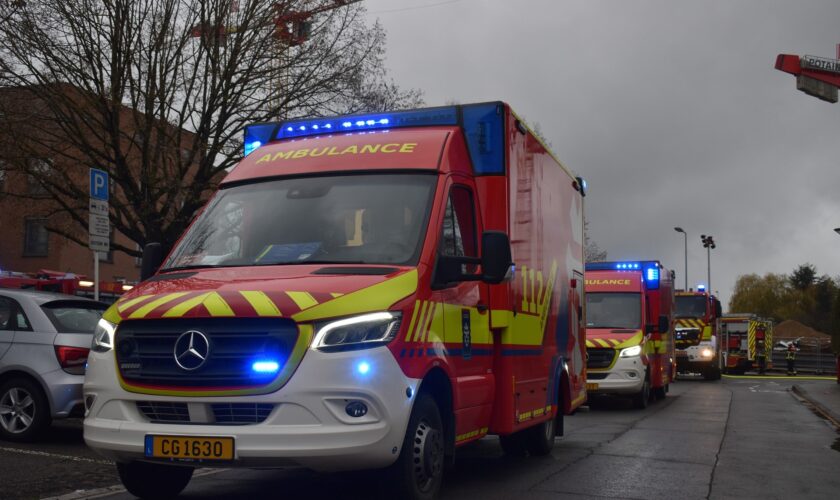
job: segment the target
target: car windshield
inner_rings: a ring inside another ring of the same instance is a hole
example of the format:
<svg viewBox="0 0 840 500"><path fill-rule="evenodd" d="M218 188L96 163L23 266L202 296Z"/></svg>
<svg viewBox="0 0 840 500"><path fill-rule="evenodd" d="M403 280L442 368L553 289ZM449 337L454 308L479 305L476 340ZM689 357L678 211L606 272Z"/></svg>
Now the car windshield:
<svg viewBox="0 0 840 500"><path fill-rule="evenodd" d="M45 303L40 306L59 333L93 333L98 322L107 307L106 305L95 302L83 301L66 301L62 300Z"/></svg>
<svg viewBox="0 0 840 500"><path fill-rule="evenodd" d="M310 263L414 264L419 258L437 176L426 174L366 174L283 179L236 186L222 190L192 226L161 270L210 267L299 264Z"/></svg>
<svg viewBox="0 0 840 500"><path fill-rule="evenodd" d="M697 318L706 316L706 310L707 300L705 296L678 296L675 298L676 312L676 317L692 317Z"/></svg>
<svg viewBox="0 0 840 500"><path fill-rule="evenodd" d="M618 328L637 329L641 328L641 294L637 293L596 292L586 294L586 319L588 328Z"/></svg>

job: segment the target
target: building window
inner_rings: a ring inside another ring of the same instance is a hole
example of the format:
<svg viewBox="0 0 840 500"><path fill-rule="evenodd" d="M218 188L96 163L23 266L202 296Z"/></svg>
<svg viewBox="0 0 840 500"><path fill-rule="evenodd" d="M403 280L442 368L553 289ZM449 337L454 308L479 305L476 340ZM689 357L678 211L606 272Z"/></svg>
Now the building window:
<svg viewBox="0 0 840 500"><path fill-rule="evenodd" d="M53 167L51 160L42 158L36 158L34 159L30 159L28 163L29 171L27 177L27 187L29 195L44 196L49 194L44 185L45 178L49 175Z"/></svg>
<svg viewBox="0 0 840 500"><path fill-rule="evenodd" d="M49 234L46 228L47 219L39 218L25 218L24 256L47 256L48 252Z"/></svg>

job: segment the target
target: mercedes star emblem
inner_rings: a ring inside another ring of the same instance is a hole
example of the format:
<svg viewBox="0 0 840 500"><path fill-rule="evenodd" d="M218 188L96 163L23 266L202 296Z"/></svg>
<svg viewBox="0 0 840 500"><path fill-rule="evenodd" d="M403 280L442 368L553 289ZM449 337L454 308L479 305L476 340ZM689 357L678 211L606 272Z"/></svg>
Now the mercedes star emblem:
<svg viewBox="0 0 840 500"><path fill-rule="evenodd" d="M181 368L188 371L192 371L197 369L204 365L209 354L210 346L208 338L201 331L191 330L181 334L175 342L174 351L174 358L177 365Z"/></svg>

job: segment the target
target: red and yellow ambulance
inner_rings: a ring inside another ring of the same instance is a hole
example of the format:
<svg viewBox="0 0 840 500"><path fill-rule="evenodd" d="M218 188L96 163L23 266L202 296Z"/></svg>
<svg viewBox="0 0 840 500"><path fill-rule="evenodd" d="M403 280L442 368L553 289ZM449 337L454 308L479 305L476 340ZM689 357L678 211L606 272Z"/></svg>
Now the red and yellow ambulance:
<svg viewBox="0 0 840 500"><path fill-rule="evenodd" d="M107 311L96 332L86 378L84 436L89 446L115 461L124 484L134 495L168 496L183 489L196 466L280 467L295 464L319 470L386 468L399 498L431 498L440 488L444 466L458 447L492 433L499 435L506 450L548 454L563 418L586 400L583 295L583 179L573 176L503 102L492 102L386 113L257 124L245 129L245 155L156 272ZM145 248L144 275L161 263L159 246Z"/></svg>
<svg viewBox="0 0 840 500"><path fill-rule="evenodd" d="M674 300L673 275L657 261L637 261L633 262L595 262L586 264L586 334L587 356L587 389L592 394L608 394L631 395L637 408L645 408L652 396L664 398L676 373L673 333Z"/></svg>
<svg viewBox="0 0 840 500"><path fill-rule="evenodd" d="M721 365L720 320L722 313L722 308L718 299L705 291L701 286L697 291L679 291L675 293L676 310L675 341L678 373L699 373L707 380L719 380L721 375Z"/></svg>

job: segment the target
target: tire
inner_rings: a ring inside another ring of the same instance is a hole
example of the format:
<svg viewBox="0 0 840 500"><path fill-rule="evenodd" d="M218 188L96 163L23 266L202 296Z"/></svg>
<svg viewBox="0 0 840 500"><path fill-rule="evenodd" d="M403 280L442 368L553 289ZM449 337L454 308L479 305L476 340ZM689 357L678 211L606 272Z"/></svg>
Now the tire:
<svg viewBox="0 0 840 500"><path fill-rule="evenodd" d="M667 390L668 385L664 385L666 386L655 388L653 392L655 399L660 400L664 400L667 396L668 388Z"/></svg>
<svg viewBox="0 0 840 500"><path fill-rule="evenodd" d="M633 397L634 406L639 409L643 409L647 408L650 399L651 393L650 380L648 375L646 373L642 389Z"/></svg>
<svg viewBox="0 0 840 500"><path fill-rule="evenodd" d="M554 446L556 433L556 420L553 418L526 430L525 446L529 454L533 456L545 456L551 453Z"/></svg>
<svg viewBox="0 0 840 500"><path fill-rule="evenodd" d="M389 473L392 480L392 490L389 496L395 498L417 500L429 500L436 497L442 483L445 457L444 431L439 410L435 401L429 394L421 393L418 397L411 414L400 454L395 464L391 466Z"/></svg>
<svg viewBox="0 0 840 500"><path fill-rule="evenodd" d="M156 499L177 497L184 489L190 481L194 468L188 467L138 462L130 462L128 463L117 463L117 470L121 481L128 492L140 498Z"/></svg>
<svg viewBox="0 0 840 500"><path fill-rule="evenodd" d="M4 440L23 442L34 440L44 428L50 425L51 421L50 407L45 394L37 383L27 378L18 377L9 380L0 386L0 435Z"/></svg>

